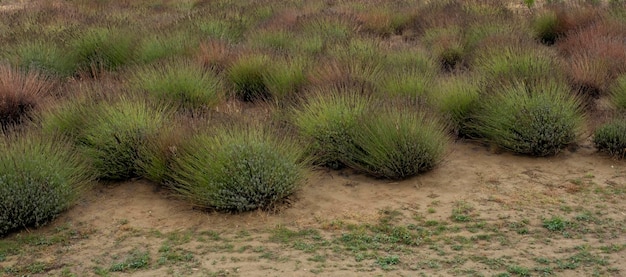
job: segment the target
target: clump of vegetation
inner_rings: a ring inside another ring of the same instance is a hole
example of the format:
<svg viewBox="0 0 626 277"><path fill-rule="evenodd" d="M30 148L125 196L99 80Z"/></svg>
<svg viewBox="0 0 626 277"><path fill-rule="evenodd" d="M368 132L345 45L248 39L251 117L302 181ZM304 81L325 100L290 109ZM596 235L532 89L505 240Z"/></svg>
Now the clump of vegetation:
<svg viewBox="0 0 626 277"><path fill-rule="evenodd" d="M273 99L280 101L293 96L296 92L300 91L307 81L304 71L308 61L300 59L296 59L292 60L275 62L265 75L264 73L263 80L269 94L271 95Z"/></svg>
<svg viewBox="0 0 626 277"><path fill-rule="evenodd" d="M184 108L191 109L206 107L213 107L220 103L223 98L223 92L220 81L217 76L199 66L188 62L170 61L145 68L136 73L131 83L139 89L147 92L156 99L177 104Z"/></svg>
<svg viewBox="0 0 626 277"><path fill-rule="evenodd" d="M166 106L154 106L145 101L133 101L125 97L115 103L103 103L97 107L93 114L89 116L89 123L79 138L84 152L93 162L99 178L110 180L123 180L139 176L137 161L141 158L139 154L141 145L158 136L160 131L166 124L171 113Z"/></svg>
<svg viewBox="0 0 626 277"><path fill-rule="evenodd" d="M169 57L184 55L189 53L191 48L198 44L190 34L186 32L179 32L171 34L163 33L158 33L148 37L139 44L137 51L137 60L144 63L148 63Z"/></svg>
<svg viewBox="0 0 626 277"><path fill-rule="evenodd" d="M29 132L18 137L12 135L0 138L0 202L0 237L14 229L30 226L39 227L52 220L76 201L81 192L92 180L91 171L84 159L64 140L57 137L46 137Z"/></svg>
<svg viewBox="0 0 626 277"><path fill-rule="evenodd" d="M531 83L542 82L549 78L557 80L560 76L558 71L555 72L556 64L552 56L546 52L534 49L525 49L520 46L507 46L505 47L497 47L486 51L480 55L475 62L478 70L482 73L486 81L483 89L487 92L493 92L498 90L503 87L509 86L519 82Z"/></svg>
<svg viewBox="0 0 626 277"><path fill-rule="evenodd" d="M69 54L65 53L63 48L57 46L54 42L34 41L28 41L16 45L14 51L15 59L14 64L23 69L28 70L35 70L58 76L68 76L74 73L75 69Z"/></svg>
<svg viewBox="0 0 626 277"><path fill-rule="evenodd" d="M626 122L623 118L619 118L602 125L595 131L593 141L595 146L599 151L607 153L612 156L618 158L623 159L626 155Z"/></svg>
<svg viewBox="0 0 626 277"><path fill-rule="evenodd" d="M111 28L93 28L86 31L74 39L70 45L70 49L74 56L73 60L79 73L86 73L92 76L97 76L101 72L105 70L115 70L122 66L130 63L134 57L135 43L131 34L122 30Z"/></svg>
<svg viewBox="0 0 626 277"><path fill-rule="evenodd" d="M549 10L540 14L535 17L532 23L532 27L534 34L534 36L544 44L547 45L553 45L556 41L558 37L563 35L559 29L559 23L557 15L554 11Z"/></svg>
<svg viewBox="0 0 626 277"><path fill-rule="evenodd" d="M626 75L623 75L618 78L617 79L615 83L611 88L611 100L617 109L624 111L626 110Z"/></svg>
<svg viewBox="0 0 626 277"><path fill-rule="evenodd" d="M571 95L570 91L562 84L553 81L530 85L520 83L504 88L500 93L484 99L479 110L474 117L475 121L472 125L475 132L489 141L500 147L518 153L539 156L554 155L566 146L576 141L579 136L584 117L581 110L581 101L576 97Z"/></svg>
<svg viewBox="0 0 626 277"><path fill-rule="evenodd" d="M293 142L286 139L280 139L266 131L253 126L246 128L236 128L232 129L222 128L217 129L214 134L199 134L184 144L175 160L170 174L173 188L183 197L200 207L219 210L240 212L261 209L271 208L290 195L303 183L305 175L305 167L303 161L303 152L299 146Z"/></svg>
<svg viewBox="0 0 626 277"><path fill-rule="evenodd" d="M0 126L3 131L9 126L21 123L29 112L37 107L41 103L44 96L49 93L53 83L45 76L35 71L24 72L11 66L5 65L0 65Z"/></svg>
<svg viewBox="0 0 626 277"><path fill-rule="evenodd" d="M467 76L453 76L440 80L434 88L434 103L438 110L443 114L445 118L449 120L454 133L460 137L471 136L471 128L467 125L470 123L472 115L475 111L480 99L480 90L477 81Z"/></svg>
<svg viewBox="0 0 626 277"><path fill-rule="evenodd" d="M267 99L270 97L267 87L264 80L269 62L269 57L262 55L257 55L253 56L240 57L228 70L228 79L234 86L236 96L243 101L251 101Z"/></svg>
<svg viewBox="0 0 626 277"><path fill-rule="evenodd" d="M354 148L354 143L352 135L356 127L357 129L361 118L371 104L369 98L357 92L333 89L328 91L319 91L307 99L305 104L300 108L294 111L293 121L301 135L309 145L308 151L316 164L327 166L334 168L341 168L347 159L349 151Z"/></svg>
<svg viewBox="0 0 626 277"><path fill-rule="evenodd" d="M359 120L358 128L352 130L353 147L349 148L348 157L344 162L351 167L373 176L391 179L404 179L428 171L437 165L444 155L447 142L445 126L423 113L397 108L380 108Z"/></svg>

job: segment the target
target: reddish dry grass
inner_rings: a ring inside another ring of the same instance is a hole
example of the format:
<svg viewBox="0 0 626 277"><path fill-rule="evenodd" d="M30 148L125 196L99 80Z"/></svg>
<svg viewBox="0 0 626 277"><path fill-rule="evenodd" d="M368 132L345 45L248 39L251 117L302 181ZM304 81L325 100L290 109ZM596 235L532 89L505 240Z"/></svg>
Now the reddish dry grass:
<svg viewBox="0 0 626 277"><path fill-rule="evenodd" d="M582 91L584 93L596 97L606 92L611 83L620 75L626 72L626 25L615 21L599 20L584 28L571 33L565 38L558 42L556 46L563 58L564 69L568 76L573 87Z"/></svg>
<svg viewBox="0 0 626 277"><path fill-rule="evenodd" d="M210 40L200 44L198 52L196 56L198 61L206 68L212 70L216 72L221 72L224 70L232 63L234 55L230 45L226 42L217 40Z"/></svg>
<svg viewBox="0 0 626 277"><path fill-rule="evenodd" d="M26 73L20 71L10 66L2 65L0 68L0 124L3 129L11 125L19 124L27 113L39 106L45 96L49 95L50 91L53 87L53 83L45 76L33 71Z"/></svg>

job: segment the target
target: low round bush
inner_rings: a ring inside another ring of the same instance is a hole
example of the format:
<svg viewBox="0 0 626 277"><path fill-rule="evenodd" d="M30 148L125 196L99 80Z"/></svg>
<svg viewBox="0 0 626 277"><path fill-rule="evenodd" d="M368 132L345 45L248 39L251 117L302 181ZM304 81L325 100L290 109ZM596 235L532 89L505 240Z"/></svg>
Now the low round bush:
<svg viewBox="0 0 626 277"><path fill-rule="evenodd" d="M291 194L302 184L305 172L302 160L302 148L287 139L279 139L264 131L249 126L248 128L218 129L214 135L206 134L200 134L189 141L181 148L170 173L173 187L182 196L198 206L211 209L240 212L258 209L266 209L272 207Z"/></svg>
<svg viewBox="0 0 626 277"><path fill-rule="evenodd" d="M139 176L140 172L137 166L141 145L158 136L161 129L165 126L171 113L166 106L157 106L145 101L134 101L127 99L122 99L115 103L103 103L93 111L89 118L88 124L79 137L79 142L87 157L91 158L99 178L110 180L123 180Z"/></svg>
<svg viewBox="0 0 626 277"><path fill-rule="evenodd" d="M15 136L0 138L0 192L0 236L18 228L30 226L39 227L52 220L76 201L81 192L91 182L90 169L84 159L67 143L63 139L52 137L41 137L31 134L24 134L20 137Z"/></svg>
<svg viewBox="0 0 626 277"><path fill-rule="evenodd" d="M594 144L599 151L605 152L614 157L621 159L625 157L626 153L626 120L622 119L617 119L612 121L601 126L595 131L593 140Z"/></svg>
<svg viewBox="0 0 626 277"><path fill-rule="evenodd" d="M220 81L218 77L196 65L186 62L170 61L145 68L137 73L131 81L139 89L147 92L156 99L163 101L175 103L184 108L191 109L205 107L215 107L222 99L223 92Z"/></svg>
<svg viewBox="0 0 626 277"><path fill-rule="evenodd" d="M532 23L532 28L534 36L544 44L549 45L553 45L556 41L559 36L563 35L561 32L557 15L554 11L549 10L536 16Z"/></svg>
<svg viewBox="0 0 626 277"><path fill-rule="evenodd" d="M406 109L395 107L371 113L363 117L358 127L353 129L353 147L349 153L348 158L345 162L351 167L373 176L391 179L404 179L428 171L437 165L444 155L447 141L446 128L435 120L423 114Z"/></svg>
<svg viewBox="0 0 626 277"><path fill-rule="evenodd" d="M536 156L544 156L556 154L564 147L576 141L579 136L584 117L581 111L581 101L570 93L569 89L564 85L554 82L546 82L530 86L522 83L507 87L495 95L484 97L474 118L473 128L477 134L500 147L518 153Z"/></svg>
<svg viewBox="0 0 626 277"><path fill-rule="evenodd" d="M318 92L307 99L306 103L294 112L293 122L301 135L308 144L308 152L313 158L314 163L337 169L343 166L343 161L347 159L347 151L353 147L353 142L352 133L354 128L357 128L360 119L370 105L370 99L356 92L336 90Z"/></svg>

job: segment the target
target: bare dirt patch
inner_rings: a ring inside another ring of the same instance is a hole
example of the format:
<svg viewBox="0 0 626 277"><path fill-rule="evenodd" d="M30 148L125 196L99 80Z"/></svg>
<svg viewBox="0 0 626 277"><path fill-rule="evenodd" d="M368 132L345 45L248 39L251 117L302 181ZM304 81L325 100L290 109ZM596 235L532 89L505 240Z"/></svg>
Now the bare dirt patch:
<svg viewBox="0 0 626 277"><path fill-rule="evenodd" d="M118 184L98 185L78 204L48 227L12 235L6 241L21 241L25 251L5 251L0 265L8 277L14 274L53 275L149 276L164 275L234 276L387 275L468 275L484 276L498 274L527 275L553 274L566 276L598 274L608 276L619 276L624 273L626 210L626 164L600 156L587 143L573 152L566 152L551 158L534 158L494 152L479 144L460 142L454 144L445 162L434 170L415 178L399 182L372 179L349 171L316 170L306 185L278 212L261 211L234 215L196 210L185 202L173 198L167 190L142 180Z"/></svg>

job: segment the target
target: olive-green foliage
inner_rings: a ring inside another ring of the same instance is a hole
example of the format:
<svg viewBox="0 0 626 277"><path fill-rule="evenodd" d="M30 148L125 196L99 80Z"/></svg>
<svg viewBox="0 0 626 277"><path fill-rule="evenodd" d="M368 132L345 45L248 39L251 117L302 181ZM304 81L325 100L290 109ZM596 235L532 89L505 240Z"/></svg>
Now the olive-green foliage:
<svg viewBox="0 0 626 277"><path fill-rule="evenodd" d="M384 84L381 91L384 95L406 97L412 99L426 99L432 87L433 79L433 74L423 73L416 70L407 70L409 71L395 72L391 72Z"/></svg>
<svg viewBox="0 0 626 277"><path fill-rule="evenodd" d="M485 90L491 92L499 90L500 88L513 85L519 82L533 83L542 82L548 78L557 79L563 76L556 69L554 58L544 51L537 50L523 49L519 46L508 46L506 47L496 47L486 51L480 55L475 62L479 72L483 74L485 78Z"/></svg>
<svg viewBox="0 0 626 277"><path fill-rule="evenodd" d="M133 85L139 89L147 92L156 99L177 104L185 108L191 109L205 107L213 107L218 104L223 98L224 93L219 79L212 72L204 70L202 67L188 62L173 61L169 61L147 67L137 72L131 81Z"/></svg>
<svg viewBox="0 0 626 277"><path fill-rule="evenodd" d="M535 38L539 39L543 44L550 45L554 44L559 36L561 35L559 32L559 24L557 16L554 11L547 11L537 15L534 19L532 23L532 27Z"/></svg>
<svg viewBox="0 0 626 277"><path fill-rule="evenodd" d="M288 61L280 61L274 62L263 77L264 84L272 98L279 101L294 95L295 92L299 91L306 82L306 77L304 71L307 62L301 58Z"/></svg>
<svg viewBox="0 0 626 277"><path fill-rule="evenodd" d="M139 154L141 145L159 135L159 131L164 127L171 113L165 106L154 106L145 101L134 101L127 99L122 99L115 103L103 103L93 111L93 114L89 116L89 122L82 134L80 139L82 147L87 157L91 159L100 179L121 180L139 176L141 172L138 168L137 161L141 158Z"/></svg>
<svg viewBox="0 0 626 277"><path fill-rule="evenodd" d="M81 190L91 181L90 170L86 163L68 143L57 137L45 137L35 134L24 134L20 136L0 137L0 192L0 236L4 235L9 231L19 228L30 226L41 226L52 220L60 213L72 205L80 194Z"/></svg>
<svg viewBox="0 0 626 277"><path fill-rule="evenodd" d="M611 88L611 100L612 102L619 110L626 111L626 75L621 75L623 76L618 77L614 84Z"/></svg>
<svg viewBox="0 0 626 277"><path fill-rule="evenodd" d="M236 97L244 101L251 101L269 98L269 93L264 81L264 77L267 73L269 61L269 57L262 55L254 55L256 56L243 57L236 61L228 70L228 80L234 85Z"/></svg>
<svg viewBox="0 0 626 277"><path fill-rule="evenodd" d="M92 115L96 107L94 103L87 97L77 97L72 99L72 101L64 101L53 106L50 106L34 116L34 120L39 127L40 127L43 134L52 136L57 135L63 136L69 138L77 143L81 136L81 133L87 125L89 120L89 116Z"/></svg>
<svg viewBox="0 0 626 277"><path fill-rule="evenodd" d="M135 42L132 34L122 30L113 28L92 28L77 37L71 42L70 47L71 52L78 71L95 74L100 70L114 70L129 63L133 60Z"/></svg>
<svg viewBox="0 0 626 277"><path fill-rule="evenodd" d="M142 40L138 48L137 55L137 61L144 63L149 63L161 59L178 55L183 55L188 53L192 47L197 46L198 42L187 32L178 32L173 34L163 33L157 33Z"/></svg>
<svg viewBox="0 0 626 277"><path fill-rule="evenodd" d="M460 136L466 136L470 135L470 131L467 125L469 123L472 114L476 109L480 96L478 83L469 77L465 76L453 76L441 80L433 89L434 101L435 105L442 114L451 121L451 126L456 134Z"/></svg>
<svg viewBox="0 0 626 277"><path fill-rule="evenodd" d="M476 112L472 126L476 133L499 147L518 153L539 156L553 155L560 151L563 147L576 141L579 136L584 117L581 111L581 100L572 95L566 86L556 82L543 82L538 84L530 85L519 83L505 88L498 93L482 99L480 105L480 110Z"/></svg>
<svg viewBox="0 0 626 277"><path fill-rule="evenodd" d="M16 45L14 51L15 59L14 63L21 68L29 70L33 69L58 76L68 76L74 73L75 69L70 56L63 49L52 42L36 41L29 41Z"/></svg>
<svg viewBox="0 0 626 277"><path fill-rule="evenodd" d="M619 118L614 120L599 127L595 132L593 140L594 144L599 151L605 152L612 156L620 159L626 157L626 122L623 118Z"/></svg>
<svg viewBox="0 0 626 277"><path fill-rule="evenodd" d="M299 132L308 144L308 150L315 163L336 168L342 167L349 149L353 148L353 139L352 137L353 129L357 128L362 116L370 106L370 99L356 92L350 91L333 90L324 92L318 92L307 99L306 103L300 108L294 111L293 121Z"/></svg>
<svg viewBox="0 0 626 277"><path fill-rule="evenodd" d="M303 155L300 147L287 139L281 139L255 126L230 129L224 127L217 129L215 134L200 134L185 143L181 148L170 173L173 187L182 196L198 206L212 209L241 212L250 210L270 208L294 192L302 184L305 172L304 166L302 162Z"/></svg>
<svg viewBox="0 0 626 277"><path fill-rule="evenodd" d="M432 169L442 158L445 151L447 140L445 127L433 119L421 113L402 108L394 107L369 113L360 120L359 127L352 130L353 144L345 163L351 167L373 176L391 179L404 179Z"/></svg>

